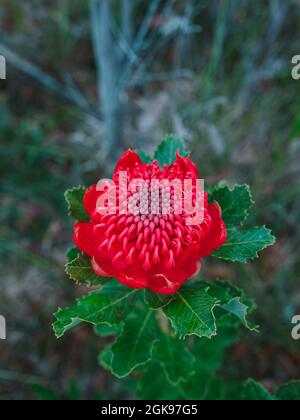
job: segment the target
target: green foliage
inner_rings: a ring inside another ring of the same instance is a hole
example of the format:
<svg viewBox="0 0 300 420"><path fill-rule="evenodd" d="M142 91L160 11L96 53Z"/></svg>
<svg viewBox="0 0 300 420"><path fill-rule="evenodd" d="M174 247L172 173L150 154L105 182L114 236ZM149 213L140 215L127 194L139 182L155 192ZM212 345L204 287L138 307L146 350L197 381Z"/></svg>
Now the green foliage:
<svg viewBox="0 0 300 420"><path fill-rule="evenodd" d="M168 305L171 301L175 299L175 295L163 295L155 293L147 289L145 291L145 303L148 305L149 309L157 309L162 308Z"/></svg>
<svg viewBox="0 0 300 420"><path fill-rule="evenodd" d="M246 319L247 314L251 309L242 302L243 298L242 292L225 283L219 282L212 285L205 282L201 282L191 287L185 286L181 288L179 292L175 295L175 299L162 309L168 318L169 318L174 329L180 338L184 338L191 335L210 338L216 335L217 329L215 312L217 308L221 308L226 311L231 313L241 319L246 327L251 328Z"/></svg>
<svg viewBox="0 0 300 420"><path fill-rule="evenodd" d="M160 368L162 367L158 364L153 363L147 366L147 369L143 370L137 385L136 393L138 398L142 400L171 400L182 399L183 396L179 388L170 384L167 380L165 376L165 372Z"/></svg>
<svg viewBox="0 0 300 420"><path fill-rule="evenodd" d="M71 247L67 252L66 254L67 262L70 262L76 259L81 253L81 252L78 248L74 247Z"/></svg>
<svg viewBox="0 0 300 420"><path fill-rule="evenodd" d="M263 386L251 379L250 379L244 384L243 389L243 399L245 400L258 401L264 401L262 400L269 401L274 399L271 395Z"/></svg>
<svg viewBox="0 0 300 420"><path fill-rule="evenodd" d="M106 324L110 326L117 325L122 321L124 313L128 313L131 309L137 293L137 290L132 290L126 289L117 282L116 281L112 281L99 290L91 293L78 299L75 305L64 309L60 309L55 313L56 321L53 325L55 333L58 338L62 337L65 333L67 331L83 322L87 322L95 325L102 324Z"/></svg>
<svg viewBox="0 0 300 420"><path fill-rule="evenodd" d="M234 345L238 341L240 330L240 321L232 315L226 314L221 316L218 322L219 329L217 335L211 339L208 338L196 339L193 344L191 351L197 360L197 367L202 371L206 371L209 375L221 368L225 355L227 349Z"/></svg>
<svg viewBox="0 0 300 420"><path fill-rule="evenodd" d="M285 401L300 401L300 381L292 381L278 388L276 395L277 399Z"/></svg>
<svg viewBox="0 0 300 420"><path fill-rule="evenodd" d="M96 334L102 337L107 337L116 335L120 333L121 331L121 324L112 326L105 324L98 324L94 326L94 330Z"/></svg>
<svg viewBox="0 0 300 420"><path fill-rule="evenodd" d="M213 255L219 258L230 261L244 263L258 257L258 252L274 244L276 238L272 235L270 230L265 227L256 227L245 231L240 231L233 229L228 230L228 234L227 241L219 250L215 251Z"/></svg>
<svg viewBox="0 0 300 420"><path fill-rule="evenodd" d="M72 280L79 284L82 284L88 286L95 286L106 283L108 280L107 278L103 278L97 275L93 269L89 258L85 255L81 253L66 264L66 272ZM69 253L69 257L76 253L76 251L72 251L74 252Z"/></svg>
<svg viewBox="0 0 300 420"><path fill-rule="evenodd" d="M250 378L243 386L243 400L260 400L271 401L275 400L284 401L300 401L300 381L292 381L279 387L274 396L260 384Z"/></svg>
<svg viewBox="0 0 300 420"><path fill-rule="evenodd" d="M161 143L155 153L155 158L158 162L161 167L165 164L170 166L176 159L176 153L179 152L182 157L186 157L190 154L185 151L184 141L173 135L167 135Z"/></svg>
<svg viewBox="0 0 300 420"><path fill-rule="evenodd" d="M68 205L68 208L69 216L72 217L78 221L85 222L90 220L89 216L87 214L83 205L83 200L86 190L86 188L79 186L66 191L65 196L66 201Z"/></svg>
<svg viewBox="0 0 300 420"><path fill-rule="evenodd" d="M143 163L150 163L151 165L152 161L152 158L143 151L137 151L137 152L141 159Z"/></svg>
<svg viewBox="0 0 300 420"><path fill-rule="evenodd" d="M222 216L227 228L227 241L221 248L213 253L214 256L229 261L244 263L258 257L258 253L268 247L275 243L275 239L270 230L265 227L257 227L241 231L238 229L248 216L250 207L254 204L249 187L246 185L239 185L231 189L226 185L221 185L209 191L209 198L211 202L216 201L220 206L222 210Z"/></svg>
<svg viewBox="0 0 300 420"><path fill-rule="evenodd" d="M136 311L127 318L122 331L118 336L115 343L110 348L111 359L109 367L113 374L119 378L127 376L134 370L150 361L152 357L153 348L158 340L159 333L158 326L156 322L154 312L150 311L149 312L144 306L143 309L136 308Z"/></svg>
<svg viewBox="0 0 300 420"><path fill-rule="evenodd" d="M58 395L53 390L48 387L38 384L33 384L32 386L32 390L33 392L39 400L48 401L55 401L59 399Z"/></svg>
<svg viewBox="0 0 300 420"><path fill-rule="evenodd" d="M99 363L119 378L124 378L136 371L141 375L135 390L140 398L161 399L165 397L177 399L225 399L235 394L240 387L237 382L227 383L216 373L222 365L227 349L237 341L241 325L251 331L258 330L248 319L254 308L253 302L245 297L243 291L224 281L209 282L197 280L185 285L175 295L159 295L150 291L132 290L125 287L115 280L104 279L95 274L89 258L74 247L67 254L66 273L79 284L98 287L98 289L78 299L75 305L58 310L53 328L57 337L62 337L67 331L83 322L93 324L95 333L102 337L114 337L114 341L105 347L99 356ZM257 252L274 243L274 238L265 227L239 231L241 224L246 220L249 210L253 203L249 187L244 184L231 189L224 184L210 190L209 197L211 202L217 202L221 206L224 220L228 230L228 239L225 245L213 254L217 257L233 261L245 262L257 256ZM182 156L187 156L183 142L175 136L167 136L156 151L155 157L161 166L165 164L169 165L175 161L178 150ZM83 206L84 188L79 187L66 192L66 197L70 216L81 222L89 219ZM259 384L249 380L243 387L243 399L272 399L271 395ZM151 158L142 152L138 152L144 162L151 162ZM285 387L278 392L285 396L289 390ZM292 394L297 396L297 388L295 384Z"/></svg>
<svg viewBox="0 0 300 420"><path fill-rule="evenodd" d="M176 386L183 382L186 382L195 372L195 358L184 342L177 339L167 334L163 334L159 341L158 345L155 348L153 359L160 363L164 371L166 378L170 384Z"/></svg>
<svg viewBox="0 0 300 420"><path fill-rule="evenodd" d="M215 201L221 206L222 210L222 217L226 225L227 229L236 227L242 224L248 216L248 212L250 208L254 203L250 190L249 185L238 185L231 189L227 186L218 187L212 190L209 196L211 202Z"/></svg>

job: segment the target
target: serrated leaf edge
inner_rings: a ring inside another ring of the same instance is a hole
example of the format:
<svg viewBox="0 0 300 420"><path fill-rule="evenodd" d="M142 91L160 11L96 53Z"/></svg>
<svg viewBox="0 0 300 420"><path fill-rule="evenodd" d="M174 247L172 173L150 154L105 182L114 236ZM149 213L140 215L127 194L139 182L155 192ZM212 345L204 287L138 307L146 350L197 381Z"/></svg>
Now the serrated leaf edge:
<svg viewBox="0 0 300 420"><path fill-rule="evenodd" d="M89 323L93 325L100 325L104 324L109 326L112 327L118 324L106 321L95 323L82 318L77 316L73 318L71 316L71 323L68 324L64 329L65 331L61 334L56 334L56 331L55 324L60 321L57 317L61 311L67 310L71 308L72 307L65 307L63 308L59 307L57 311L54 314L54 318L55 316L56 320L53 324L52 322L52 327L57 338L61 338L70 328L74 322L79 322L77 323L85 322ZM123 300L128 298L130 296L140 291L139 289L134 289L121 297L118 299L112 302L105 307L100 309L102 310L101 311L105 310L119 303ZM98 293L94 291L83 297L87 297L94 293ZM78 298L74 306L83 298Z"/></svg>
<svg viewBox="0 0 300 420"><path fill-rule="evenodd" d="M71 206L68 200L67 195L75 191L79 191L81 189L87 189L85 186L81 185L74 187L66 190L64 193L64 197L67 204L68 215L69 217L74 219L77 220L71 213ZM89 215L86 212L86 216L87 220L85 221L89 221L90 219ZM84 222L83 220L82 222Z"/></svg>
<svg viewBox="0 0 300 420"><path fill-rule="evenodd" d="M167 143L170 137L176 137L180 142L181 143L184 150L187 155L190 156L191 152L190 151L185 149L185 142L182 138L175 135L175 134L170 133L165 135L164 135L154 154L154 158L157 159L157 155L162 147Z"/></svg>
<svg viewBox="0 0 300 420"><path fill-rule="evenodd" d="M84 285L88 287L98 287L103 285L112 279L99 276L95 273L95 277L99 278L99 283L100 284L94 285L90 283L92 282L88 282L84 283L79 281L74 277L73 277L72 273L68 272L68 267L72 266L73 263L78 260L83 256L86 255L82 253L76 257L72 260L70 261L65 264L65 272L72 281L73 281L78 285ZM81 267L81 270L87 269L88 270L93 270L92 266L88 267ZM101 280L102 282L101 284L100 282Z"/></svg>
<svg viewBox="0 0 300 420"><path fill-rule="evenodd" d="M121 379L128 376L129 375L136 369L141 366L145 366L147 364L151 361L153 357L153 353L155 345L158 343L159 339L158 338L154 340L153 341L149 350L149 356L147 360L143 362L136 363L136 365L132 366L130 370L125 374L120 375L115 372L112 365L113 363L114 357L114 353L112 354L111 365L109 369L117 378ZM154 311L150 310L145 318L139 333L139 336L141 336L143 331L145 328L150 318L153 314ZM111 349L118 341L119 337L119 335L113 344L112 343ZM122 331L120 335L124 332L125 325L124 324Z"/></svg>
<svg viewBox="0 0 300 420"><path fill-rule="evenodd" d="M195 366L196 360L195 356L191 353L190 355L192 360L193 366L193 370L190 371L188 376L186 377L180 376L176 382L172 381L168 373L168 370L165 363L159 360L157 360L157 364L158 362L162 367L166 378L170 385L175 386L173 387L178 387L181 383L186 382L195 374L196 374L196 368Z"/></svg>
<svg viewBox="0 0 300 420"><path fill-rule="evenodd" d="M213 188L210 194L211 195L216 191L228 190L232 193L237 188L246 188L247 191L249 195L250 201L250 205L246 211L245 209L245 215L239 226L243 226L245 221L249 216L250 209L254 206L255 202L251 189L249 184L235 184L235 185L231 187L228 185L223 185L219 187L217 186ZM223 209L222 207L222 213L226 211L227 209L228 208Z"/></svg>
<svg viewBox="0 0 300 420"><path fill-rule="evenodd" d="M157 307L151 307L147 300L146 295L148 289L145 289L144 295L144 299L145 305L147 305L149 309L150 310L154 311L157 310L162 309L169 305L171 302L175 300L176 296L175 293L172 297L170 294L170 300L166 303L161 306Z"/></svg>
<svg viewBox="0 0 300 420"><path fill-rule="evenodd" d="M211 339L215 336L217 335L217 331L216 318L214 312L215 308L219 306L220 306L220 301L216 301L214 305L213 305L211 309L211 313L213 318L214 328L215 332L214 330L209 336L203 335L196 333L188 333L180 335L178 335L179 339L184 340L186 337L195 335L196 336L200 338L207 337L205 338ZM174 330L176 331L176 322L174 322L172 318L169 318L166 314ZM182 295L178 291L177 295L186 305L186 299L184 299ZM202 319L200 322L206 326L208 330L212 330L211 329ZM193 314L196 311L192 310ZM197 318L199 318L199 317L196 313ZM190 307L190 304L186 306Z"/></svg>
<svg viewBox="0 0 300 420"><path fill-rule="evenodd" d="M259 253L266 249L267 248L273 246L276 242L276 238L273 234L271 229L268 228L264 225L260 226L256 226L249 229L248 230L264 228L268 234L269 234L273 241L267 244L262 248L256 252L254 256L243 261L237 258L231 259L233 258L224 257L220 257L214 253L211 255L214 257L221 259L225 261L237 262L240 263L245 264L249 261L253 261L259 257ZM233 230L241 233L246 232L248 231L246 230L241 230L233 228L227 230L232 232ZM221 248L228 246L228 244L234 245L233 244L235 243L227 242L221 247L216 251L223 249Z"/></svg>

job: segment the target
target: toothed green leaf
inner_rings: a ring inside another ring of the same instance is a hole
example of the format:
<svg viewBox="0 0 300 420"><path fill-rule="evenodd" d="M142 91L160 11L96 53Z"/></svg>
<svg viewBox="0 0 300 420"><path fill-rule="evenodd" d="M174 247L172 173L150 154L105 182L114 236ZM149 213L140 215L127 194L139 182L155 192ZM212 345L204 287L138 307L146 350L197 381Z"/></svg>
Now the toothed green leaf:
<svg viewBox="0 0 300 420"><path fill-rule="evenodd" d="M285 401L300 401L300 381L292 381L282 386L278 389L276 393L276 397L280 400Z"/></svg>
<svg viewBox="0 0 300 420"><path fill-rule="evenodd" d="M153 292L146 288L145 293L145 302L151 310L152 309L157 309L162 308L169 304L171 301L175 299L175 295L166 295L158 294Z"/></svg>
<svg viewBox="0 0 300 420"><path fill-rule="evenodd" d="M96 274L91 264L89 257L81 253L77 257L66 264L66 272L72 280L74 280L76 283L88 286L95 286L103 284L110 280L109 278L101 277Z"/></svg>
<svg viewBox="0 0 300 420"><path fill-rule="evenodd" d="M167 379L172 385L176 386L181 383L187 381L195 372L195 358L188 349L185 343L181 341L174 337L163 334L158 344L155 348L153 357L160 363L164 370Z"/></svg>
<svg viewBox="0 0 300 420"><path fill-rule="evenodd" d="M227 229L240 226L245 219L247 218L249 209L254 203L251 194L250 189L248 185L238 185L231 189L227 186L218 187L212 190L212 192L208 195L211 202L216 201L220 206L222 210L222 218L226 225Z"/></svg>
<svg viewBox="0 0 300 420"><path fill-rule="evenodd" d="M246 314L249 314L251 308L243 298L242 292L233 286L224 282L218 282L211 284L206 282L202 282L192 287L184 286L177 292L173 301L163 308L163 311L170 320L172 326L180 338L184 338L190 335L195 335L201 338L204 337L210 338L216 335L217 329L215 311L218 307L232 314L239 318L250 329L255 328L246 321Z"/></svg>
<svg viewBox="0 0 300 420"><path fill-rule="evenodd" d="M259 252L272 245L275 243L275 238L270 231L265 227L256 227L251 229L243 231L238 231L234 229L228 230L228 235L226 243L218 250L213 253L214 256L219 258L236 262L244 263L250 260L257 258Z"/></svg>
<svg viewBox="0 0 300 420"><path fill-rule="evenodd" d="M141 159L143 163L145 163L152 164L153 160L148 154L143 151L137 150L139 151L136 151L139 156Z"/></svg>
<svg viewBox="0 0 300 420"><path fill-rule="evenodd" d="M184 142L180 139L174 135L167 135L163 140L159 146L155 154L155 158L158 162L161 167L165 164L169 166L176 160L176 154L179 150L179 152L182 157L186 157L190 154L185 151Z"/></svg>
<svg viewBox="0 0 300 420"><path fill-rule="evenodd" d="M275 399L272 396L262 385L251 379L250 379L244 384L243 389L243 398L244 400L257 401L270 401Z"/></svg>
<svg viewBox="0 0 300 420"><path fill-rule="evenodd" d="M120 378L127 376L137 368L149 362L152 358L152 354L154 346L157 342L159 337L159 331L157 323L155 319L155 311L149 311L145 306L141 309L137 310L127 318L122 331L117 338L115 342L111 347L111 352L112 356L110 366L112 373L116 376Z"/></svg>
<svg viewBox="0 0 300 420"><path fill-rule="evenodd" d="M78 221L85 222L90 220L90 218L88 214L87 214L83 204L83 199L86 191L85 187L80 186L72 189L67 190L65 193L65 197L68 207L68 211L69 215Z"/></svg>
<svg viewBox="0 0 300 420"><path fill-rule="evenodd" d="M132 307L133 303L138 292L137 290L129 290L120 285L115 281L111 281L100 290L91 293L78 299L75 305L66 308L60 309L54 314L56 321L53 325L54 332L58 338L62 337L65 333L67 331L76 326L82 322L87 322L95 325L102 324L106 324L111 326L119 324L123 320L125 312L127 314Z"/></svg>
<svg viewBox="0 0 300 420"><path fill-rule="evenodd" d="M66 254L67 261L70 262L77 258L82 252L76 247L73 247L69 249Z"/></svg>

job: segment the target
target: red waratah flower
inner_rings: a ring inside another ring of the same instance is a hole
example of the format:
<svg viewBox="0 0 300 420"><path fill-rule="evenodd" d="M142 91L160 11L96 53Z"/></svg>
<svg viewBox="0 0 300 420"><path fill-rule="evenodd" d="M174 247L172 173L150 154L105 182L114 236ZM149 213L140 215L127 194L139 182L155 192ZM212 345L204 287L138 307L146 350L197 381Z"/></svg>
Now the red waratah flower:
<svg viewBox="0 0 300 420"><path fill-rule="evenodd" d="M220 206L216 203L208 204L208 194L204 193L204 218L201 224L189 225L185 223L188 216L184 210L178 215L174 210L174 193L172 196L169 214L164 214L162 207L164 200L160 189L160 201L157 214L140 214L130 211L130 204L128 214L100 214L97 205L98 200L105 191L98 191L97 185L93 185L87 191L84 198L84 206L91 219L91 222L79 222L75 224L74 241L77 247L90 257L94 270L98 276L113 277L128 287L141 289L146 288L160 294L174 294L185 281L196 276L200 269L202 258L208 256L226 242L227 233L222 217ZM155 160L152 164L144 164L136 152L129 150L120 158L114 173L113 179L117 196L117 208L121 206L121 200L118 195L120 189L119 172L127 172L128 182L138 178L148 182L148 186L153 180L175 180L198 179L198 170L190 158L184 158L177 154L177 159L170 167L166 166L162 169ZM128 192L129 196L133 194Z"/></svg>

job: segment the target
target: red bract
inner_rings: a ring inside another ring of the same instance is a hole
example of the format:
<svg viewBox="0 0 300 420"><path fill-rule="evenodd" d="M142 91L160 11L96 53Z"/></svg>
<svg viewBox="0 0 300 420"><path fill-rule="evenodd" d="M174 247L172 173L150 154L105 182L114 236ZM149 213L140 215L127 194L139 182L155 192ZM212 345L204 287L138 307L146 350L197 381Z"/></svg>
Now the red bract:
<svg viewBox="0 0 300 420"><path fill-rule="evenodd" d="M169 214L160 213L156 214L137 214L137 212L125 214L100 214L97 210L97 202L104 192L98 191L96 185L92 185L87 191L84 198L84 206L91 219L91 222L79 222L75 224L74 242L78 248L88 255L91 259L94 270L100 276L117 278L124 285L137 289L147 288L159 294L174 294L186 280L194 277L200 270L202 258L208 256L226 242L226 228L223 221L220 207L217 203L209 204L207 193L204 199L204 219L201 224L187 225L186 220L188 216L184 210L179 214L175 214L174 207L175 203L171 201L171 210ZM182 180L191 179L196 182L198 178L198 170L190 158L184 158L177 155L177 160L169 167L165 165L162 170L156 161L151 164L143 164L139 156L134 151L129 150L119 159L113 178L116 186L117 196L119 191L119 175L120 171L126 171L129 182L134 179L142 179L151 183L152 180ZM117 209L122 200L117 199Z"/></svg>

